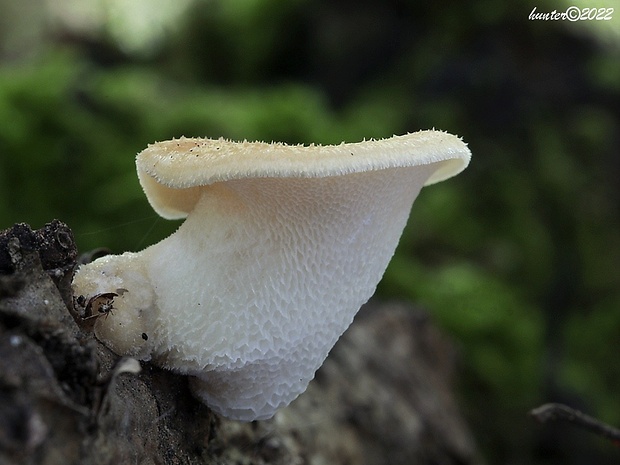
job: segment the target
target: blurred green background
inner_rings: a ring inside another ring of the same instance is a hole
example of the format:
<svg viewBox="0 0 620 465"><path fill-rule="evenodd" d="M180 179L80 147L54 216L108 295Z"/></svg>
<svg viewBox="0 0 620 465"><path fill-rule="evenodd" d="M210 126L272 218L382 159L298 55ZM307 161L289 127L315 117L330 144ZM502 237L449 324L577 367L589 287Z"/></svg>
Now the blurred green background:
<svg viewBox="0 0 620 465"><path fill-rule="evenodd" d="M528 410L546 401L565 401L618 426L620 419L620 7L608 21L547 21L527 19L532 12L564 11L570 5L587 6L589 2L537 1L448 1L420 3L412 0L181 0L174 2L159 0L0 0L0 229L22 221L38 227L56 217L72 226L81 252L105 245L116 252L141 249L170 234L180 223L158 219L143 196L134 169L134 155L151 142L185 135L285 141L291 143L337 143L437 127L463 137L473 154L471 166L458 177L424 190L414 206L407 230L377 294L382 299L405 299L425 306L452 337L458 349L458 398L488 464L618 464L619 449L571 428L541 427L527 417ZM613 9L611 0L588 6Z"/></svg>

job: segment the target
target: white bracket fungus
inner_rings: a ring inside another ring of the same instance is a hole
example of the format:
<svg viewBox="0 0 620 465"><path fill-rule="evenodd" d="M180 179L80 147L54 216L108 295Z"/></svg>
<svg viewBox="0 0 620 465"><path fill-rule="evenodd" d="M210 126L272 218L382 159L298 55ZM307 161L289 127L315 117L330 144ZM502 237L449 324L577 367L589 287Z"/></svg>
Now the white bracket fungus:
<svg viewBox="0 0 620 465"><path fill-rule="evenodd" d="M85 302L94 296L114 294L112 311L95 320L95 335L116 353L141 359L192 377L193 392L214 410L229 418L248 421L268 418L303 392L341 334L348 328L360 306L370 298L390 261L407 220L413 202L423 186L449 178L467 167L471 152L458 137L438 131L423 131L402 136L333 146L303 146L183 138L152 144L136 157L139 180L153 208L164 218L188 218L173 235L140 252L104 257L80 267L74 279L74 290Z"/></svg>

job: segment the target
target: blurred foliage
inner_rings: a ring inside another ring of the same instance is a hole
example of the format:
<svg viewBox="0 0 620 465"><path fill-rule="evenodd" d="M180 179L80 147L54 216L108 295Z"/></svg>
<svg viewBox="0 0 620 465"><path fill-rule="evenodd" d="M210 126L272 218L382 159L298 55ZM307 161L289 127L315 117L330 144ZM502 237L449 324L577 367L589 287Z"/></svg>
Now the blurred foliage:
<svg viewBox="0 0 620 465"><path fill-rule="evenodd" d="M295 143L336 143L436 127L462 136L474 153L470 167L456 178L424 190L414 206L409 226L377 292L383 298L406 298L429 308L458 344L463 406L490 463L611 463L614 453L582 436L548 437L525 416L529 409L545 401L569 401L620 426L620 363L617 356L620 346L620 224L620 48L564 21L527 21L533 5L520 1L439 2L422 5L412 1L211 0L197 2L144 53L122 47L102 28L91 34L53 28L37 35L44 38L20 58L4 56L0 70L0 228L22 220L36 227L58 217L72 226L81 251L107 245L115 251L138 250L168 235L179 223L159 220L140 191L133 164L134 155L149 143L183 135L273 140ZM557 9L551 1L540 1L534 6L541 12ZM576 449L587 451L587 462L580 462Z"/></svg>

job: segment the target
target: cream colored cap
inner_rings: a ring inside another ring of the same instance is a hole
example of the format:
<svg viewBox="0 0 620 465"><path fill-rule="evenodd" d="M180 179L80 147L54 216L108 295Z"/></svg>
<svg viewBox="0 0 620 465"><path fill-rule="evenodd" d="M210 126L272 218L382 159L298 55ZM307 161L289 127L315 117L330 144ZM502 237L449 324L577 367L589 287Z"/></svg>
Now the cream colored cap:
<svg viewBox="0 0 620 465"><path fill-rule="evenodd" d="M235 142L223 139L193 138L180 138L151 144L136 157L136 164L140 182L149 201L156 212L163 217L169 219L185 218L194 207L204 187L219 182L247 178L314 178L336 176L393 168L435 164L437 168L424 185L432 184L454 176L466 168L470 159L470 151L460 138L442 131L428 130L384 139L334 145L289 145L281 143L249 142Z"/></svg>

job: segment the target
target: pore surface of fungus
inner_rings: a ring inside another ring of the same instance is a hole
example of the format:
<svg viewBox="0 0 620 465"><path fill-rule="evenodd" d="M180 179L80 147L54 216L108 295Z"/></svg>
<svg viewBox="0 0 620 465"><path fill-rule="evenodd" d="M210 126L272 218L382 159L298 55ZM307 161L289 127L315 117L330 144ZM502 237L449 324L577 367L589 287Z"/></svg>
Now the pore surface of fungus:
<svg viewBox="0 0 620 465"><path fill-rule="evenodd" d="M114 292L113 310L95 321L95 335L116 353L135 357L192 377L192 390L214 410L232 419L249 420L268 418L303 392L341 334L347 329L361 305L371 297L396 247L414 201L423 186L449 178L466 168L471 154L464 143L456 137L440 131L423 131L402 136L333 146L294 146L253 142L181 138L149 145L136 159L139 180L153 208L164 218L187 218L174 234L140 252L105 257L81 267L74 278L74 292L85 299Z"/></svg>

